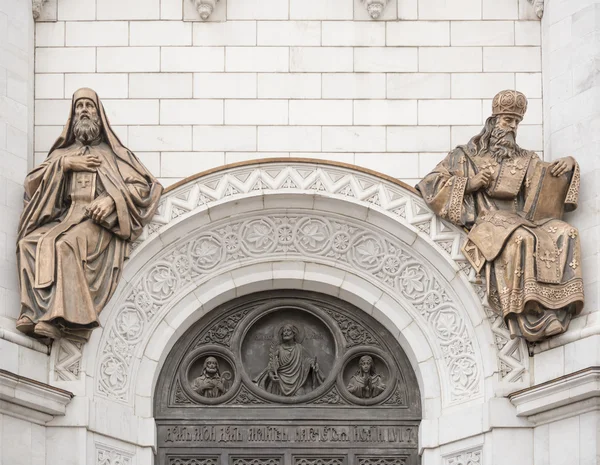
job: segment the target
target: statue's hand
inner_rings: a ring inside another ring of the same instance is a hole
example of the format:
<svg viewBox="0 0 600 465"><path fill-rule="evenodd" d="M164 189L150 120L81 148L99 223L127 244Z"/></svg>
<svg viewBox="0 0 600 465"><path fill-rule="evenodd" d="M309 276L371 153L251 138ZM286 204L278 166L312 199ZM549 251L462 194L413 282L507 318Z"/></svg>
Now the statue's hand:
<svg viewBox="0 0 600 465"><path fill-rule="evenodd" d="M550 171L553 176L558 177L565 173L572 171L575 165L575 161L571 156L558 159L551 163L550 167Z"/></svg>
<svg viewBox="0 0 600 465"><path fill-rule="evenodd" d="M101 160L97 156L91 155L87 155L83 156L70 156L63 159L63 172L76 171L89 171L94 172L101 164Z"/></svg>
<svg viewBox="0 0 600 465"><path fill-rule="evenodd" d="M481 189L486 187L490 184L492 177L492 173L487 170L483 170L468 180L466 188L466 192L469 193L475 192Z"/></svg>
<svg viewBox="0 0 600 465"><path fill-rule="evenodd" d="M115 203L111 196L107 196L102 198L97 199L89 206L87 210L87 214L93 221L97 223L102 221L115 210Z"/></svg>
<svg viewBox="0 0 600 465"><path fill-rule="evenodd" d="M276 373L272 371L270 372L269 373L269 378L274 381L278 381L279 379Z"/></svg>

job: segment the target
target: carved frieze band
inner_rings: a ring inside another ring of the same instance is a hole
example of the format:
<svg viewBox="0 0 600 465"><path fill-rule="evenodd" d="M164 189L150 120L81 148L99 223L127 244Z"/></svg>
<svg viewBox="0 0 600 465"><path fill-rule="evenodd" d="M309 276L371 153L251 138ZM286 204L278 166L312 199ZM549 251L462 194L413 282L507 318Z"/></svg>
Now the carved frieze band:
<svg viewBox="0 0 600 465"><path fill-rule="evenodd" d="M98 393L116 400L127 401L130 394L129 384L138 345L155 321L162 318L168 303L192 284L216 275L233 266L238 267L261 260L300 258L345 267L387 287L421 317L438 349L450 385L448 394L450 403L463 401L479 395L482 375L474 343L476 339L472 328L457 308L450 291L444 287L435 270L400 241L376 228L368 229L366 223L352 222L341 216L300 210L295 212L277 213L272 211L249 215L234 221L228 218L195 231L183 240L159 253L148 268L131 284L116 311L116 315L103 333L100 356L99 371L96 376Z"/></svg>
<svg viewBox="0 0 600 465"><path fill-rule="evenodd" d="M467 451L460 452L460 453L451 455L444 458L444 465L483 465L482 454L482 448L478 448Z"/></svg>
<svg viewBox="0 0 600 465"><path fill-rule="evenodd" d="M474 271L460 251L464 238L463 232L458 228L436 217L420 197L397 184L371 174L359 172L350 168L321 164L272 162L268 164L245 165L223 170L191 181L164 194L157 212L151 223L146 227L136 246L167 228L170 223L178 218L204 211L214 203L227 199L235 201L249 194L292 193L313 195L317 194L335 198L357 201L369 207L392 215L394 219L404 226L431 240L446 259L454 261L470 280L483 306L491 321L495 344L498 351L498 360L501 380L508 382L522 381L527 361L527 350L524 342L517 338L512 340L503 320L489 308L484 284L478 282Z"/></svg>
<svg viewBox="0 0 600 465"><path fill-rule="evenodd" d="M132 463L133 454L99 443L96 443L96 465L131 465Z"/></svg>

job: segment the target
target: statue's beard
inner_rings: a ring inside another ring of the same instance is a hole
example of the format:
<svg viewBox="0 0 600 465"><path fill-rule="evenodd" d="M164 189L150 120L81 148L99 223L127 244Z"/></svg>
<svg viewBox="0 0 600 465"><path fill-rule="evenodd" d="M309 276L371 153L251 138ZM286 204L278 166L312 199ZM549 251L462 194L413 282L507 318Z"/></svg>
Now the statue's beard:
<svg viewBox="0 0 600 465"><path fill-rule="evenodd" d="M100 136L101 128L101 124L99 119L96 115L95 117L84 118L78 117L74 123L73 128L73 133L76 139L85 144L95 140Z"/></svg>
<svg viewBox="0 0 600 465"><path fill-rule="evenodd" d="M491 134L490 139L489 150L494 157L498 160L504 159L520 155L521 151L516 143L514 131L500 128L494 128Z"/></svg>

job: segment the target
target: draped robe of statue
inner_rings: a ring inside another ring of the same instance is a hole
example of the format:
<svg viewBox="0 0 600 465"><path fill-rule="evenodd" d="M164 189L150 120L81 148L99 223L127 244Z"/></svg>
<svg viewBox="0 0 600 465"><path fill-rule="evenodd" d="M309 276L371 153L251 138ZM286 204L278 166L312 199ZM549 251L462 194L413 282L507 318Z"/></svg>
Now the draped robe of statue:
<svg viewBox="0 0 600 465"><path fill-rule="evenodd" d="M369 373L364 373L359 369L351 378L347 388L348 392L359 398L369 399L377 397L380 394L385 390L385 385L382 380L380 375L376 374L372 369Z"/></svg>
<svg viewBox="0 0 600 465"><path fill-rule="evenodd" d="M317 387L323 382L323 378L319 372L315 371L313 367L316 360L300 343L293 342L291 343L282 343L271 349L269 365L254 381L256 384L270 393L283 396L291 396L300 395L309 392ZM272 380L269 373L276 373L278 380Z"/></svg>
<svg viewBox="0 0 600 465"><path fill-rule="evenodd" d="M540 160L535 153L526 151L499 161L488 152L477 153L476 145L471 141L468 145L457 147L427 176L417 186L428 205L440 217L469 230L468 238L463 248L464 253L478 273L485 267L489 305L504 317L512 337L522 336L533 343L548 336L544 333L549 325L558 318L565 330L571 317L582 310L584 299L581 265L580 242L577 229L561 220L563 211L572 211L577 207L580 178L579 166L555 180L550 177L549 164ZM491 170L492 177L489 187L472 193L465 193L467 181L483 169ZM541 189L543 181L560 187L553 190Z"/></svg>
<svg viewBox="0 0 600 465"><path fill-rule="evenodd" d="M197 392L202 396L208 398L216 398L222 395L226 392L225 386L222 377L217 373L212 375L205 373L194 380L192 384L192 389Z"/></svg>
<svg viewBox="0 0 600 465"><path fill-rule="evenodd" d="M17 326L22 332L31 333L38 322L48 322L61 327L65 332L73 331L87 337L90 329L98 325L97 316L115 291L128 250L128 242L136 240L155 212L163 188L133 154L125 148L111 129L98 95L90 89L80 89L73 97L71 113L62 133L50 151L45 161L28 175L25 181L25 204L18 228L17 260L21 293L21 322L31 320L32 324ZM88 98L95 102L102 125L100 138L85 146L73 137L74 103L81 98ZM69 156L89 155L96 155L102 161L96 172L63 172L63 160ZM99 225L85 215L85 209L94 199L111 196L115 205L114 212Z"/></svg>
<svg viewBox="0 0 600 465"><path fill-rule="evenodd" d="M196 378L192 383L192 389L202 396L208 398L217 398L227 392L227 388L225 384L226 377L230 372L225 372L222 376L218 367L218 363L215 359L217 366L215 373L209 373L206 368L206 361L202 375Z"/></svg>

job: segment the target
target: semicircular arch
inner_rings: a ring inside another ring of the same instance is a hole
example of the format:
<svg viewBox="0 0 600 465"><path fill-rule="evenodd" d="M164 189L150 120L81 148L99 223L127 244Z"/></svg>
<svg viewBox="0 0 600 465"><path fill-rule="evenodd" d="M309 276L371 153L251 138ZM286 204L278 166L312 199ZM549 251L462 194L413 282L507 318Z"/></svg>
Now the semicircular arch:
<svg viewBox="0 0 600 465"><path fill-rule="evenodd" d="M459 229L437 218L413 189L383 175L354 167L312 160L288 160L246 162L189 178L168 189L154 218L136 244L118 291L101 315L102 330L97 332L86 349L87 371L92 372L95 380L94 395L125 403L133 402L140 363L150 341L166 315L205 282L229 276L242 267L260 265L274 267L276 263L301 262L337 269L369 285L378 296L366 300L373 306L385 296L399 308L404 308L424 336L436 362L445 406L484 395L484 378L493 377L495 384L510 383L512 390L527 374L525 345L520 341L511 341L499 317L488 321L489 312L484 304L484 290L459 250L465 234ZM115 389L110 383L120 378L113 373L128 373L126 384Z"/></svg>

